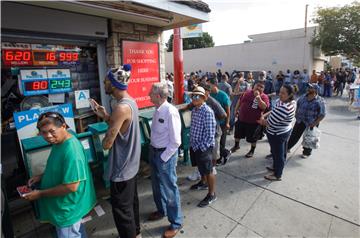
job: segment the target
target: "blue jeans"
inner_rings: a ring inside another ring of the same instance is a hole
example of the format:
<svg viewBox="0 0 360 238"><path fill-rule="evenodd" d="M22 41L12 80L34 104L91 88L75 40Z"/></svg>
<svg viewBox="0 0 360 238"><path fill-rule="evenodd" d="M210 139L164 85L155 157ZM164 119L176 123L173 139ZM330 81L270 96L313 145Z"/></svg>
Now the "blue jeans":
<svg viewBox="0 0 360 238"><path fill-rule="evenodd" d="M325 84L324 87L324 92L323 96L326 97L331 97L332 95L332 88L330 82L329 84Z"/></svg>
<svg viewBox="0 0 360 238"><path fill-rule="evenodd" d="M58 238L87 238L87 237L84 226L81 222L81 219L80 221L72 225L65 227L56 227L56 231L57 235Z"/></svg>
<svg viewBox="0 0 360 238"><path fill-rule="evenodd" d="M273 161L274 175L279 179L282 175L283 170L285 161L286 159L287 148L287 144L290 134L291 130L287 132L279 135L272 135L268 133L267 132L267 136L271 149L271 153L273 157Z"/></svg>
<svg viewBox="0 0 360 238"><path fill-rule="evenodd" d="M176 165L177 167L177 151L166 163L159 157L163 151L156 150L150 146L150 157L151 173L153 196L158 212L168 217L172 229L177 229L182 226L183 220L181 209L180 196L179 190L176 181L177 183Z"/></svg>

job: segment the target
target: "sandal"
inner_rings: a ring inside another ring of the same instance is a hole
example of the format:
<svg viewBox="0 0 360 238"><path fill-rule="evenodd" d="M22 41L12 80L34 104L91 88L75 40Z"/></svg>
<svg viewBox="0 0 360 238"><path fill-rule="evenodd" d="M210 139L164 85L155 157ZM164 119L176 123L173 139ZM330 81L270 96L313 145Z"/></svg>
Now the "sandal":
<svg viewBox="0 0 360 238"><path fill-rule="evenodd" d="M272 181L281 181L281 177L279 177L279 178L272 174L264 176L265 179Z"/></svg>

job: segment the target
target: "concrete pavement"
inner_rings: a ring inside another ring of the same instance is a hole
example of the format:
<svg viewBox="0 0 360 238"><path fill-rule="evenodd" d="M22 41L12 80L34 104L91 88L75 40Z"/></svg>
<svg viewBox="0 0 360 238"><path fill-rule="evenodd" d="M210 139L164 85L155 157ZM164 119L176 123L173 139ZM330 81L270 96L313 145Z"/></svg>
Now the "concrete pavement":
<svg viewBox="0 0 360 238"><path fill-rule="evenodd" d="M264 180L263 176L268 173L264 167L272 163L264 157L270 152L266 139L258 143L255 153L255 158L247 160L244 156L251 146L242 141L240 150L232 155L231 160L224 166L218 167L217 184L217 192L218 200L206 208L197 208L197 203L206 195L206 191L190 191L189 187L194 183L186 180L186 176L194 170L190 167L178 165L179 184L185 225L177 237L332 237L360 237L359 204L359 149L360 145L359 130L360 121L355 119L357 114L350 112L347 108L345 99L333 98L327 100L328 115L319 127L322 131L320 149L314 150L313 155L307 159L300 158L301 150L300 142L294 148L287 161L282 182L271 182ZM149 178L140 178L138 187L140 202L140 211L142 231L142 237L159 237L169 224L166 219L156 222L150 222L146 221L148 215L155 210ZM99 202L107 213L100 217L93 214L92 220L85 223L89 237L116 237L116 231L111 212L111 207L107 200L99 198ZM25 233L22 237L50 237L49 226L41 226L34 231ZM229 148L233 145L232 135L228 137ZM20 220L14 220L17 229L21 228ZM100 197L106 196L107 192L99 190Z"/></svg>

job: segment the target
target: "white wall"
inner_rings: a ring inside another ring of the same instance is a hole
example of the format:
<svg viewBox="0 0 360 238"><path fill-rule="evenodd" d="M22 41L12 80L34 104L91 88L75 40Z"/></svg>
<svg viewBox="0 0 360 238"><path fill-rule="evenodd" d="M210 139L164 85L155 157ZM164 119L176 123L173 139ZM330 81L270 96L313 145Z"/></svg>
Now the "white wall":
<svg viewBox="0 0 360 238"><path fill-rule="evenodd" d="M254 42L222 46L184 51L184 72L189 72L196 71L200 69L204 72L207 71L215 71L219 68L216 65L217 62L222 62L221 71L244 70L270 70L273 72L289 69L292 71L297 69L302 71L303 68L308 69L310 73L314 66L313 53L313 49L309 43L312 34L309 32L307 37L295 35L293 31L289 31L288 37L283 33L272 33L253 35ZM165 56L166 68L166 72L173 72L173 57L172 52L167 52ZM315 64L317 69L321 67L321 62Z"/></svg>

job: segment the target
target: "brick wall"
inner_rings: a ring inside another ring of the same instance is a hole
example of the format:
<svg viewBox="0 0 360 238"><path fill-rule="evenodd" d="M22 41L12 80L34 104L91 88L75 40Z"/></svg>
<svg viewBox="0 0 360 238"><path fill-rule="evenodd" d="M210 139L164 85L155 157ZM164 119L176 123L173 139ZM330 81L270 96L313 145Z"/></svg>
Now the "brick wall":
<svg viewBox="0 0 360 238"><path fill-rule="evenodd" d="M159 42L159 46L160 74L160 79L165 81L165 50L163 46L162 32L160 28L153 26L122 21L116 20L110 20L110 28L109 37L107 40L107 47L106 51L107 65L109 67L117 67L122 64L121 45L121 40L129 40L149 42Z"/></svg>

